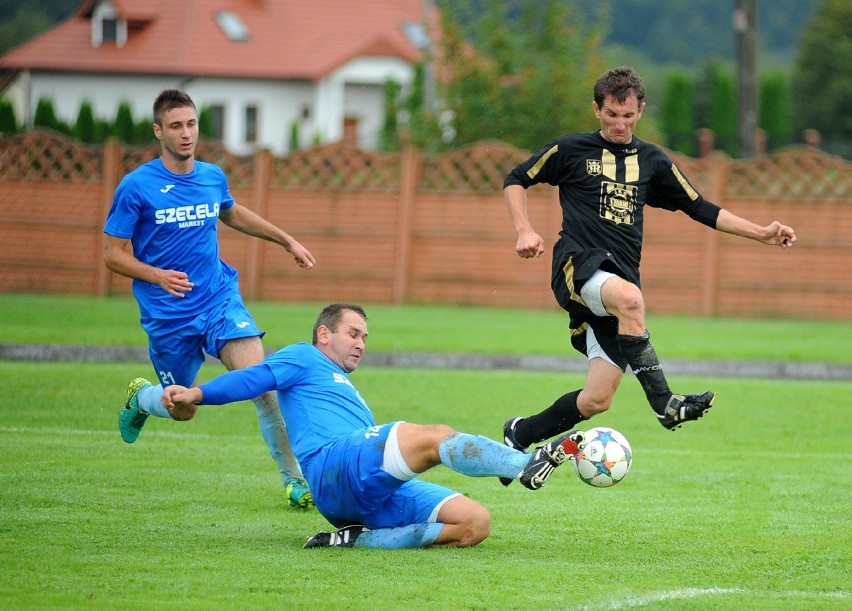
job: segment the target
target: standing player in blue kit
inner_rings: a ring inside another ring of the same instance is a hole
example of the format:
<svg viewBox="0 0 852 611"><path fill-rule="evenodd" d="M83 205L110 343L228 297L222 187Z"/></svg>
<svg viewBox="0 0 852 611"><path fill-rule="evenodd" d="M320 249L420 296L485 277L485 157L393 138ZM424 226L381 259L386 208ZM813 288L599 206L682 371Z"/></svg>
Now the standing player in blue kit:
<svg viewBox="0 0 852 611"><path fill-rule="evenodd" d="M164 384L194 385L206 353L218 358L230 371L259 363L265 356L260 331L244 304L239 291L237 271L219 258L218 220L238 231L278 244L291 253L299 267L310 270L316 262L312 254L286 232L239 204L231 196L226 176L220 167L194 159L199 133L197 110L191 98L183 91L163 90L154 103L154 133L161 145L161 155L126 175L118 187L104 227L106 238L104 261L109 270L133 279L133 291L140 308L141 324L149 339L149 354L160 384L154 385L142 377L129 382L126 402L119 416L119 429L124 442L135 443L149 415L182 421L193 418L195 409L167 410L159 403ZM289 504L294 507L309 507L313 500L290 446L275 393L265 393L253 398L262 434L282 475Z"/></svg>

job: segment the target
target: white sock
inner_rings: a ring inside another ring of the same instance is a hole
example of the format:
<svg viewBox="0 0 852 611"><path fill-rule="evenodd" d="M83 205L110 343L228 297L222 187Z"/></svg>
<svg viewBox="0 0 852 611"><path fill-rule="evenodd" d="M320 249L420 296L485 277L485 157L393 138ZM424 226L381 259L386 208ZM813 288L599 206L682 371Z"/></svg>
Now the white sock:
<svg viewBox="0 0 852 611"><path fill-rule="evenodd" d="M163 386L160 384L149 387L146 387L138 393L137 400L139 407L142 411L154 416L162 418L167 418L171 419L171 416L166 408L162 406L160 401L163 391Z"/></svg>
<svg viewBox="0 0 852 611"><path fill-rule="evenodd" d="M286 431L286 427L277 400L274 393L267 393L252 400L254 401L262 435L267 444L271 456L278 466L285 484L289 480L295 478L302 478L302 473L298 463L292 451Z"/></svg>

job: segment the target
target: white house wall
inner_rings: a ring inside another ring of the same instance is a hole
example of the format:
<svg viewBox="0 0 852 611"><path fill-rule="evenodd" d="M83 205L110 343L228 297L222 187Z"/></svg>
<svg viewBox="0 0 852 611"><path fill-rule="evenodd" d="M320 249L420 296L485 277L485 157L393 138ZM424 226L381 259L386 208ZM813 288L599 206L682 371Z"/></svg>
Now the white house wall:
<svg viewBox="0 0 852 611"><path fill-rule="evenodd" d="M412 80L413 68L404 61L393 58L355 58L319 82L231 79L202 77L189 79L167 75L141 75L23 72L12 87L21 108L15 108L19 120L31 127L38 100L43 97L51 99L58 118L70 124L75 122L82 102L89 99L96 118L114 120L120 102L129 102L135 122L152 116L152 103L160 91L167 88L183 89L191 95L199 108L216 105L224 109L223 144L235 154L248 154L259 148L267 148L276 154L288 153L292 122L299 124L300 147L309 147L318 139L323 143L337 141L343 136L343 117L355 117L358 121L357 144L366 149L376 149L384 117L384 84L390 78L407 90ZM245 108L250 105L258 107L257 143L245 142Z"/></svg>

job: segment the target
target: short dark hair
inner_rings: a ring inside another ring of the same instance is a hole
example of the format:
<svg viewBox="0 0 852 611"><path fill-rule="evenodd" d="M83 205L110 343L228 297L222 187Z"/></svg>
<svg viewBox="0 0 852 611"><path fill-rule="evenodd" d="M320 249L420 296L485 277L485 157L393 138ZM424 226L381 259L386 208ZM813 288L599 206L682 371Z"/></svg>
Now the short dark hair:
<svg viewBox="0 0 852 611"><path fill-rule="evenodd" d="M318 316L313 329L312 342L315 346L318 340L317 335L317 331L320 326L325 326L333 332L336 330L345 311L352 311L360 315L366 322L367 316L361 305L349 303L335 303L325 306Z"/></svg>
<svg viewBox="0 0 852 611"><path fill-rule="evenodd" d="M164 114L172 109L186 107L191 107L197 110L194 102L188 94L182 91L175 89L166 89L161 92L156 99L153 105L154 122L161 127Z"/></svg>
<svg viewBox="0 0 852 611"><path fill-rule="evenodd" d="M643 80L631 67L621 66L611 70L599 77L594 86L594 100L599 108L603 105L605 99L608 95L618 102L624 102L633 93L641 106L645 96L645 88Z"/></svg>

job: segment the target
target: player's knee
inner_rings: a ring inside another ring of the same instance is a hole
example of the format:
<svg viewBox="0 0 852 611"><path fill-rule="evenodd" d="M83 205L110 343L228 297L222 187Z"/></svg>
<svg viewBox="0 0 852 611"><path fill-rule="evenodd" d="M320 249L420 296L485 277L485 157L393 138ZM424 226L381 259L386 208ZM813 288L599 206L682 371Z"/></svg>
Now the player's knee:
<svg viewBox="0 0 852 611"><path fill-rule="evenodd" d="M187 405L189 406L176 407L169 410L169 413L173 420L180 421L187 421L192 419L197 412L198 406L196 405Z"/></svg>
<svg viewBox="0 0 852 611"><path fill-rule="evenodd" d="M618 290L612 291L608 294L608 298L607 309L620 319L629 319L644 323L644 298L639 287L634 284L627 282L618 283Z"/></svg>
<svg viewBox="0 0 852 611"><path fill-rule="evenodd" d="M584 417L589 417L607 411L612 403L613 397L610 393L594 392L588 392L585 388L577 398L577 403L578 409Z"/></svg>
<svg viewBox="0 0 852 611"><path fill-rule="evenodd" d="M491 528L491 519L490 514L486 508L477 504L470 512L465 524L465 528L458 542L458 546L465 547L474 546L480 543L489 536Z"/></svg>

